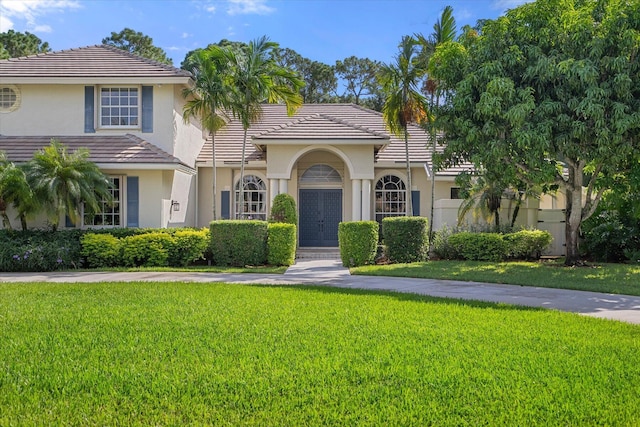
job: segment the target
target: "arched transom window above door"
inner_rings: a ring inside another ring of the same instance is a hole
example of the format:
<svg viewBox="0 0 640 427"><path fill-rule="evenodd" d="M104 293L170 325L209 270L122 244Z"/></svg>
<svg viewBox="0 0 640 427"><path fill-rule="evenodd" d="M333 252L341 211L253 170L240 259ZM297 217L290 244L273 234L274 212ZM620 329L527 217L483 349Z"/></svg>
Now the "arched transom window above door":
<svg viewBox="0 0 640 427"><path fill-rule="evenodd" d="M304 172L300 178L300 184L342 184L342 178L338 171L337 171L331 166L324 164L318 164L310 167Z"/></svg>
<svg viewBox="0 0 640 427"><path fill-rule="evenodd" d="M376 182L375 191L375 215L376 221L381 222L383 217L396 216L402 216L406 215L406 186L403 180L397 176L393 175L385 175Z"/></svg>
<svg viewBox="0 0 640 427"><path fill-rule="evenodd" d="M253 175L245 175L243 182L244 191L241 193L240 181L237 182L235 188L235 215L236 219L249 219L266 220L266 186L263 180L257 176Z"/></svg>

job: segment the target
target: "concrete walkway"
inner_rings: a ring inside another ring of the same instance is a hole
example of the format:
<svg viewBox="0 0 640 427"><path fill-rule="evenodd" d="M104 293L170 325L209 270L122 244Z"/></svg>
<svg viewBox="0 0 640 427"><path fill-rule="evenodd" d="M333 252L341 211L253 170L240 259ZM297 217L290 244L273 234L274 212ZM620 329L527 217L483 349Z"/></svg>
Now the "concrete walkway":
<svg viewBox="0 0 640 427"><path fill-rule="evenodd" d="M203 273L197 272L130 272L126 273L108 272L72 272L24 273L1 273L0 282L29 282L33 281L52 282L158 281L213 282L278 285L308 284L357 289L392 291L458 299L487 301L553 309L602 318L618 320L631 323L640 324L640 297L569 290L457 281L430 279L416 279L385 277L353 276L336 260L299 260L296 264L288 269L284 275Z"/></svg>

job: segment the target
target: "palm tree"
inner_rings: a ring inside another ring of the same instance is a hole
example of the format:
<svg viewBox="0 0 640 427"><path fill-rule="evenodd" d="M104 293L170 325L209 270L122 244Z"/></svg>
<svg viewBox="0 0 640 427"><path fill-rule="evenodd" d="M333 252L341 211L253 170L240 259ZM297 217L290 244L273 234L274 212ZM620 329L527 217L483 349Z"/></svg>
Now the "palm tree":
<svg viewBox="0 0 640 427"><path fill-rule="evenodd" d="M232 69L233 100L231 107L231 111L235 118L241 121L244 130L240 179L240 201L244 201L244 177L247 133L249 126L262 117L262 104L283 102L286 106L288 115L293 115L302 102L300 90L304 85L304 81L294 72L279 65L273 55L279 45L264 36L249 43L246 50L239 50L227 49L225 53ZM244 218L244 203L241 203L240 217Z"/></svg>
<svg viewBox="0 0 640 427"><path fill-rule="evenodd" d="M68 152L67 147L53 138L50 145L35 153L32 160L26 164L26 175L35 196L48 213L53 229L57 229L60 219L64 214L68 215L72 222L77 223L83 212L88 213L98 212L100 208L99 200L112 200L110 181L89 158L89 151L85 148L79 148L72 153Z"/></svg>
<svg viewBox="0 0 640 427"><path fill-rule="evenodd" d="M419 34L416 36L422 47L421 60L425 65L429 64L429 61L437 47L447 42L455 41L456 33L456 22L453 16L453 8L450 6L446 6L441 15L434 25L432 34L427 38ZM425 83L425 91L429 96L429 109L431 113L428 123L431 140L431 151L432 165L436 154L436 142L437 134L434 122L435 118L435 111L440 103L440 97L442 93L440 83L437 79L430 75ZM429 224L429 241L433 243L433 227L435 196L435 170L432 166L431 186L431 202Z"/></svg>
<svg viewBox="0 0 640 427"><path fill-rule="evenodd" d="M396 58L396 63L382 66L380 76L385 97L385 103L382 110L384 119L391 132L399 136L403 136L405 144L405 158L407 170L407 193L406 216L412 216L411 179L411 172L408 139L408 125L412 123L423 123L428 113L426 99L418 90L418 85L427 70L417 61L418 43L413 37L404 35L399 45L400 51Z"/></svg>
<svg viewBox="0 0 640 427"><path fill-rule="evenodd" d="M477 179L466 188L464 200L460 206L458 212L458 223L460 226L468 212L473 211L480 214L487 223L494 222L494 231L500 232L500 210L503 195L506 189L505 186L496 179L491 179L485 174L480 174Z"/></svg>
<svg viewBox="0 0 640 427"><path fill-rule="evenodd" d="M185 61L184 68L193 74L195 81L192 86L183 90L183 98L189 98L183 109L184 121L188 122L193 118L200 120L201 124L211 137L212 145L213 180L212 184L213 204L213 220L216 220L217 176L215 134L226 125L228 118L225 111L230 108L230 97L231 89L227 84L230 77L228 63L223 48L216 45L210 45L207 49L195 50Z"/></svg>
<svg viewBox="0 0 640 427"><path fill-rule="evenodd" d="M12 228L7 212L8 206L13 206L18 212L23 231L27 229L26 216L34 211L36 207L33 197L33 194L27 182L26 176L23 170L8 160L4 152L0 152L0 214L5 229L11 230Z"/></svg>

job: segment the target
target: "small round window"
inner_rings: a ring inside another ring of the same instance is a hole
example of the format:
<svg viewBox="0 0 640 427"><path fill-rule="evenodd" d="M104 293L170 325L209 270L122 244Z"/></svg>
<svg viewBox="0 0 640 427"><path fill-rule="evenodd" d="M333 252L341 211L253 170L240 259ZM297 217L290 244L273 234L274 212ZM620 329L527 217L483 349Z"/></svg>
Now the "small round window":
<svg viewBox="0 0 640 427"><path fill-rule="evenodd" d="M0 87L0 112L10 112L15 110L19 107L20 103L20 95L19 91L17 87L13 85L4 85Z"/></svg>

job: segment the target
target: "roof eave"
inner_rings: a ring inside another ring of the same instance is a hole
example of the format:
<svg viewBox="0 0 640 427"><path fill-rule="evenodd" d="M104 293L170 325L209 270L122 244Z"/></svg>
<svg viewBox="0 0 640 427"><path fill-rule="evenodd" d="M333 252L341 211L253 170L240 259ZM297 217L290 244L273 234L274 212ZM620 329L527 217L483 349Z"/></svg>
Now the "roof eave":
<svg viewBox="0 0 640 427"><path fill-rule="evenodd" d="M114 77L84 76L70 77L38 77L18 76L14 77L10 76L0 76L3 82L13 84L62 84L67 85L90 84L101 85L124 84L173 84L186 85L190 84L191 78L187 76L144 77L129 76L127 77Z"/></svg>

